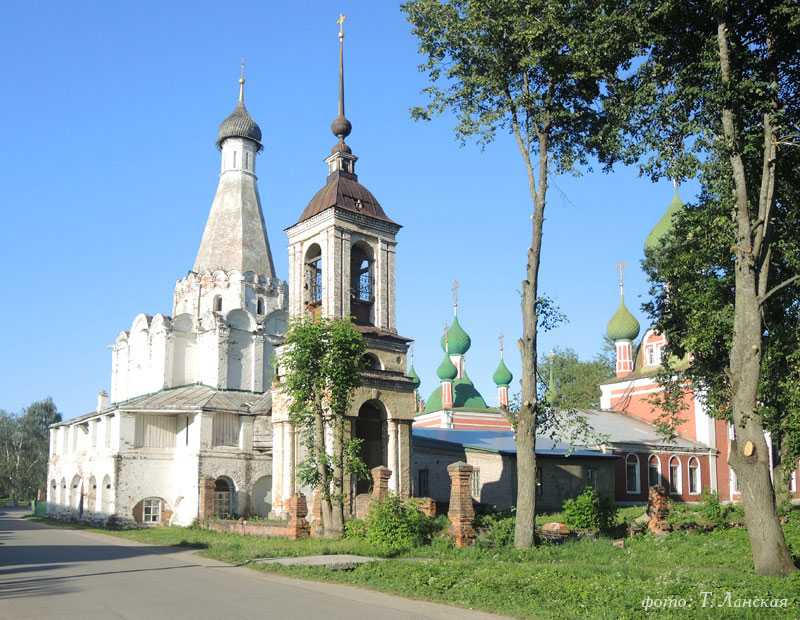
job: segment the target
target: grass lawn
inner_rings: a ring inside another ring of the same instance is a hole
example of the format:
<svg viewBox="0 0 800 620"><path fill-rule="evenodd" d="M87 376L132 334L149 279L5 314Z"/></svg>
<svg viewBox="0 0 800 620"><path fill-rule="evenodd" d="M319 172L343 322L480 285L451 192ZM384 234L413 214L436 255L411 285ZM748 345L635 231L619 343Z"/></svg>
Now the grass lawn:
<svg viewBox="0 0 800 620"><path fill-rule="evenodd" d="M715 618L800 618L800 573L786 579L754 576L745 530L736 528L708 532L676 532L660 539L645 535L625 540L625 549L615 548L610 539L583 540L557 545L544 545L528 552L511 549L454 549L443 539L383 562L362 565L351 571L330 571L326 569L251 565L258 570L272 571L301 578L353 584L387 592L500 613L521 618ZM113 532L113 535L150 544L198 546L204 555L237 564L256 558L335 553L378 555L377 551L361 540L326 541L322 540L291 541L222 534L199 529L171 527L167 528ZM795 510L784 529L795 555L800 554L800 511ZM788 599L784 608L745 607L747 600ZM645 613L643 604L649 600L663 608ZM703 592L710 592L706 602L717 607L703 607Z"/></svg>

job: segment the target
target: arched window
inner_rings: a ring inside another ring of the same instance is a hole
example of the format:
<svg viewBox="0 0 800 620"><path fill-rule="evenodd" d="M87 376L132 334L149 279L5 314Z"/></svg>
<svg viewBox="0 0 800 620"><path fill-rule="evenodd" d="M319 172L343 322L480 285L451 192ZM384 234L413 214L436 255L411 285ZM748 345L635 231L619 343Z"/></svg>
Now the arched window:
<svg viewBox="0 0 800 620"><path fill-rule="evenodd" d="M351 277L350 295L351 305L351 313L356 323L371 324L372 307L374 299L373 290L373 262L370 247L363 243L356 243L351 249L350 271Z"/></svg>
<svg viewBox="0 0 800 620"><path fill-rule="evenodd" d="M363 355L362 361L364 369L371 370L381 370L382 368L379 358L375 354L367 353Z"/></svg>
<svg viewBox="0 0 800 620"><path fill-rule="evenodd" d="M628 454L626 457L626 492L629 494L636 494L640 493L640 469L638 456L634 454Z"/></svg>
<svg viewBox="0 0 800 620"><path fill-rule="evenodd" d="M260 315L264 314L265 310L265 306L264 299L263 297L258 297L257 302L257 314Z"/></svg>
<svg viewBox="0 0 800 620"><path fill-rule="evenodd" d="M679 458L676 456L671 456L669 463L669 490L670 494L681 494L682 490L681 471L681 464Z"/></svg>
<svg viewBox="0 0 800 620"><path fill-rule="evenodd" d="M322 301L323 275L321 249L318 244L312 244L306 253L305 264L305 282L304 287L306 292L305 299L306 306L311 309L312 314L316 316L319 314L317 308L321 306Z"/></svg>
<svg viewBox="0 0 800 620"><path fill-rule="evenodd" d="M697 495L701 493L701 471L699 461L696 457L691 457L688 464L688 472L689 494L693 495Z"/></svg>
<svg viewBox="0 0 800 620"><path fill-rule="evenodd" d="M216 312L221 312L222 310L222 298L220 295L216 295L213 300L213 311Z"/></svg>
<svg viewBox="0 0 800 620"><path fill-rule="evenodd" d="M648 460L648 483L650 487L654 486L658 486L662 484L660 465L660 461L657 455L651 455Z"/></svg>
<svg viewBox="0 0 800 620"><path fill-rule="evenodd" d="M54 504L57 503L57 483L55 479L52 479L50 486L50 495L48 501Z"/></svg>

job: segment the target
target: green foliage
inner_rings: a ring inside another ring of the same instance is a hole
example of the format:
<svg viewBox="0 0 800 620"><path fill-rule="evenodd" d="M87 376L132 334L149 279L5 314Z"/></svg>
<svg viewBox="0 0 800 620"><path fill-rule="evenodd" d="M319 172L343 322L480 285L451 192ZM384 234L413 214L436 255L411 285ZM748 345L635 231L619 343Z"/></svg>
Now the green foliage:
<svg viewBox="0 0 800 620"><path fill-rule="evenodd" d="M564 501L562 510L566 525L572 528L579 529L600 530L605 531L611 529L616 523L617 508L613 500L600 496L594 487L588 486L578 497Z"/></svg>
<svg viewBox="0 0 800 620"><path fill-rule="evenodd" d="M722 504L716 491L705 491L703 494L699 512L702 517L709 523L717 527L723 527L728 524L728 520L731 509L731 505Z"/></svg>
<svg viewBox="0 0 800 620"><path fill-rule="evenodd" d="M51 398L32 403L19 414L13 414L0 410L0 496L8 496L15 502L25 502L35 498L38 489L46 489L47 485L46 479L49 454L49 426L62 420Z"/></svg>
<svg viewBox="0 0 800 620"><path fill-rule="evenodd" d="M557 349L542 357L539 363L539 373L543 391L550 406L558 410L573 409L585 409L600 408L600 385L614 376L614 367L607 357L598 356L594 359L589 361L580 360L574 349Z"/></svg>
<svg viewBox="0 0 800 620"><path fill-rule="evenodd" d="M366 540L367 536L367 523L364 519L352 518L345 522L345 537L360 540Z"/></svg>
<svg viewBox="0 0 800 620"><path fill-rule="evenodd" d="M506 547L512 545L514 541L515 517L507 513L490 513L477 516L475 526L478 532L476 544L483 547L493 548Z"/></svg>
<svg viewBox="0 0 800 620"><path fill-rule="evenodd" d="M366 521L366 541L389 554L395 554L423 544L430 541L431 533L431 525L426 517L413 502L402 499L394 495L390 495L386 499L372 503Z"/></svg>

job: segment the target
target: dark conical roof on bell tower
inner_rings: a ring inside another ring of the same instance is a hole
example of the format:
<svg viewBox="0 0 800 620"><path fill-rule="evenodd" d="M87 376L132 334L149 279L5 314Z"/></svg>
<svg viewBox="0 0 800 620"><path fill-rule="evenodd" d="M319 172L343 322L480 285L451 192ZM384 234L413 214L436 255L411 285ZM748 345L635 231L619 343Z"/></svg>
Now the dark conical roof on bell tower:
<svg viewBox="0 0 800 620"><path fill-rule="evenodd" d="M355 164L358 159L344 140L352 133L352 125L345 114L344 79L344 62L343 58L344 40L343 26L345 17L341 14L337 21L339 25L339 56L338 113L331 124L331 131L338 139L326 161L329 171L326 185L315 194L298 219L298 224L332 207L342 209L395 224L386 214L374 195L359 182L355 170Z"/></svg>

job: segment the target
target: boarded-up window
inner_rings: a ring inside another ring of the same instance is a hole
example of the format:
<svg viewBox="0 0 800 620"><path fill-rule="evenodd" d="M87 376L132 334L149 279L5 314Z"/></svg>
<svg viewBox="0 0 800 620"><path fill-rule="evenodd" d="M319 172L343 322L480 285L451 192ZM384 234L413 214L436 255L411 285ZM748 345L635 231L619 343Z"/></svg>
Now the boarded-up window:
<svg viewBox="0 0 800 620"><path fill-rule="evenodd" d="M140 448L172 448L175 446L176 424L176 416L144 415L137 415L136 422L135 447Z"/></svg>
<svg viewBox="0 0 800 620"><path fill-rule="evenodd" d="M238 447L239 443L240 424L239 415L228 413L216 413L213 418L213 435L212 446L227 446Z"/></svg>

